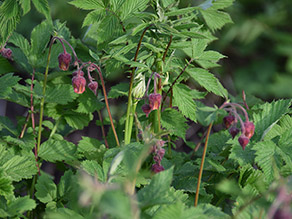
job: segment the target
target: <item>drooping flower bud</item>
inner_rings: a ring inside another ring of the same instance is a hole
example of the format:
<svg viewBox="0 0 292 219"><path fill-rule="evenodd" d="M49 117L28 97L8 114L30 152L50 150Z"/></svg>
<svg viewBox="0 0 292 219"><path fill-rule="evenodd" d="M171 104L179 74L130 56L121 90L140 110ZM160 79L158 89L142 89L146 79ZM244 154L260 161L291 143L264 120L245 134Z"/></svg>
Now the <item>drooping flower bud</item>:
<svg viewBox="0 0 292 219"><path fill-rule="evenodd" d="M231 135L234 140L234 137L238 134L240 130L234 126L232 126L229 130L229 132Z"/></svg>
<svg viewBox="0 0 292 219"><path fill-rule="evenodd" d="M224 124L227 130L233 123L234 125L235 119L236 118L232 115L227 115L229 116L225 116L223 119Z"/></svg>
<svg viewBox="0 0 292 219"><path fill-rule="evenodd" d="M247 138L251 139L250 138L254 135L255 127L253 123L249 121L245 122L244 121L244 126L245 130L244 134Z"/></svg>
<svg viewBox="0 0 292 219"><path fill-rule="evenodd" d="M159 109L162 97L160 94L156 93L152 93L151 95L150 93L148 100L149 98L149 104L152 110L155 110Z"/></svg>
<svg viewBox="0 0 292 219"><path fill-rule="evenodd" d="M71 55L68 53L64 52L64 53L59 54L58 58L59 64L59 68L64 71L67 71L69 67L69 65L71 61Z"/></svg>
<svg viewBox="0 0 292 219"><path fill-rule="evenodd" d="M12 50L8 48L2 48L0 52L1 52L1 55L5 58L10 59L8 60L12 60Z"/></svg>
<svg viewBox="0 0 292 219"><path fill-rule="evenodd" d="M249 142L249 138L242 134L238 139L238 141L242 147L243 149L244 150L246 146Z"/></svg>
<svg viewBox="0 0 292 219"><path fill-rule="evenodd" d="M152 170L154 173L158 173L164 170L163 166L156 163L152 165Z"/></svg>
<svg viewBox="0 0 292 219"><path fill-rule="evenodd" d="M94 91L92 92L96 95L97 90L98 86L98 83L95 81L91 81L88 85L89 89L92 91Z"/></svg>
<svg viewBox="0 0 292 219"><path fill-rule="evenodd" d="M149 114L152 110L150 105L149 104L145 104L142 106L142 110L146 115L147 118Z"/></svg>
<svg viewBox="0 0 292 219"><path fill-rule="evenodd" d="M74 90L74 92L78 94L82 94L85 90L86 83L86 79L82 76L81 75L77 75L72 78L72 83Z"/></svg>

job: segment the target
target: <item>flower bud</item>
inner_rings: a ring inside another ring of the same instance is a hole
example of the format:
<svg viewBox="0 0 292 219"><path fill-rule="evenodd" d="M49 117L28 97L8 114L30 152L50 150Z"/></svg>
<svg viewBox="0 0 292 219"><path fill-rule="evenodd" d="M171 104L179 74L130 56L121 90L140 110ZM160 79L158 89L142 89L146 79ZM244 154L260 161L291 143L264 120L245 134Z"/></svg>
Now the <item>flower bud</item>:
<svg viewBox="0 0 292 219"><path fill-rule="evenodd" d="M249 138L242 134L238 139L238 141L242 147L243 149L244 150L246 146L249 142Z"/></svg>
<svg viewBox="0 0 292 219"><path fill-rule="evenodd" d="M159 109L161 101L162 96L160 94L156 93L152 93L151 95L150 93L148 100L149 98L149 104L152 110L154 110Z"/></svg>
<svg viewBox="0 0 292 219"><path fill-rule="evenodd" d="M2 48L0 52L1 52L1 55L5 58L10 59L8 60L12 60L12 50L8 48Z"/></svg>
<svg viewBox="0 0 292 219"><path fill-rule="evenodd" d="M98 83L95 81L91 81L88 85L89 89L92 91L94 91L92 92L96 95L97 90L98 86Z"/></svg>
<svg viewBox="0 0 292 219"><path fill-rule="evenodd" d="M231 135L234 140L234 138L239 132L239 129L233 126L229 129L229 132Z"/></svg>
<svg viewBox="0 0 292 219"><path fill-rule="evenodd" d="M78 94L82 94L85 90L86 83L86 79L82 76L79 75L75 76L72 78L72 83L74 90L74 92Z"/></svg>
<svg viewBox="0 0 292 219"><path fill-rule="evenodd" d="M229 116L226 116L223 118L223 122L227 130L232 124L234 124L235 121L235 117L232 115L228 115Z"/></svg>
<svg viewBox="0 0 292 219"><path fill-rule="evenodd" d="M69 67L69 65L71 61L71 55L68 53L64 52L64 53L59 54L58 58L59 64L59 68L64 71L67 71Z"/></svg>
<svg viewBox="0 0 292 219"><path fill-rule="evenodd" d="M156 163L152 165L152 170L154 173L158 173L164 170L163 166Z"/></svg>
<svg viewBox="0 0 292 219"><path fill-rule="evenodd" d="M145 104L142 106L142 110L146 115L147 118L149 114L152 110L149 104Z"/></svg>
<svg viewBox="0 0 292 219"><path fill-rule="evenodd" d="M250 139L254 134L255 128L254 124L252 122L248 121L243 123L245 124L244 125L245 131L244 135Z"/></svg>

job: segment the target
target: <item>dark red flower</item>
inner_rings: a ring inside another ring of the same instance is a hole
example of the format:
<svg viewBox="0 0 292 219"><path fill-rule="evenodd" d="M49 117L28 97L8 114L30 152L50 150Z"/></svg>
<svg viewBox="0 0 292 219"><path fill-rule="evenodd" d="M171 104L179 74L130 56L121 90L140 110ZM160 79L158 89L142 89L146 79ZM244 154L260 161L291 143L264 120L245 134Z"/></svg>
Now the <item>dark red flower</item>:
<svg viewBox="0 0 292 219"><path fill-rule="evenodd" d="M72 83L74 90L75 93L80 94L84 92L85 90L86 83L86 79L82 76L80 75L76 75L78 76L74 76L72 79Z"/></svg>
<svg viewBox="0 0 292 219"><path fill-rule="evenodd" d="M152 110L154 110L159 109L162 97L160 94L156 93L152 93L151 95L150 93L148 100L149 98L149 104Z"/></svg>
<svg viewBox="0 0 292 219"><path fill-rule="evenodd" d="M156 163L152 165L152 170L154 173L158 173L164 170L163 166Z"/></svg>
<svg viewBox="0 0 292 219"><path fill-rule="evenodd" d="M2 48L0 52L1 52L1 54L3 57L11 60L12 58L12 50L8 48Z"/></svg>
<svg viewBox="0 0 292 219"><path fill-rule="evenodd" d="M254 134L255 128L254 124L252 122L248 121L246 122L244 122L245 131L244 134L246 137L250 139Z"/></svg>
<svg viewBox="0 0 292 219"><path fill-rule="evenodd" d="M234 124L235 121L235 117L232 115L228 115L229 116L226 116L223 118L223 122L227 130L232 124Z"/></svg>
<svg viewBox="0 0 292 219"><path fill-rule="evenodd" d="M59 68L64 71L67 71L69 67L69 65L71 61L71 55L68 53L64 52L64 53L59 54L58 58L59 64Z"/></svg>
<svg viewBox="0 0 292 219"><path fill-rule="evenodd" d="M89 89L92 91L94 91L92 92L96 95L97 90L98 86L98 83L95 81L91 81L88 85Z"/></svg>
<svg viewBox="0 0 292 219"><path fill-rule="evenodd" d="M240 130L234 126L232 126L229 130L229 132L231 135L234 140L234 137L238 134Z"/></svg>
<svg viewBox="0 0 292 219"><path fill-rule="evenodd" d="M242 134L238 139L238 141L242 147L243 149L244 150L246 146L249 142L249 138Z"/></svg>
<svg viewBox="0 0 292 219"><path fill-rule="evenodd" d="M142 107L143 112L147 115L146 116L147 118L149 114L152 110L151 106L148 104L144 104Z"/></svg>

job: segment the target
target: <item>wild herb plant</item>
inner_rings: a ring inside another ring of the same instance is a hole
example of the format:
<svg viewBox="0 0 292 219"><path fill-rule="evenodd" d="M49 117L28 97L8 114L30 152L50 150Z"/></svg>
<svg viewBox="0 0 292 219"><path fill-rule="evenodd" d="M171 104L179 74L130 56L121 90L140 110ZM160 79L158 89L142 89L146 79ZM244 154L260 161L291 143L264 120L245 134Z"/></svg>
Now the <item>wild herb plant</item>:
<svg viewBox="0 0 292 219"><path fill-rule="evenodd" d="M212 72L219 66L218 61L226 57L218 52L208 49L208 45L218 39L214 36L226 23L232 23L230 16L224 10L233 4L232 0L205 1L193 7L181 7L179 0L74 0L69 3L83 10L89 10L82 26L88 27L82 40L73 38L66 24L51 18L47 0L4 0L0 8L1 57L0 98L27 107L27 117L17 119L17 126L6 116L0 116L0 218L177 218L277 218L281 217L291 218L291 188L292 158L291 153L292 119L289 113L292 100L280 100L265 103L253 97L232 97ZM33 29L29 40L15 31L20 19L31 10L31 4L46 17L44 21ZM97 125L101 127L103 139L99 140L84 136L76 145L66 139L69 134L88 126L95 112L100 116ZM127 97L126 107L121 118L112 117L109 99ZM203 128L200 142L190 142L186 135L187 131L195 122ZM41 168L46 163L55 164L62 173L61 179L55 179ZM202 103L210 92L221 98L217 106L210 107ZM192 149L190 153L178 152L174 146L177 139L183 140ZM118 75L128 80L108 88L107 79L112 75ZM228 130L215 131L211 127L223 123ZM21 79L19 72L29 76Z"/></svg>

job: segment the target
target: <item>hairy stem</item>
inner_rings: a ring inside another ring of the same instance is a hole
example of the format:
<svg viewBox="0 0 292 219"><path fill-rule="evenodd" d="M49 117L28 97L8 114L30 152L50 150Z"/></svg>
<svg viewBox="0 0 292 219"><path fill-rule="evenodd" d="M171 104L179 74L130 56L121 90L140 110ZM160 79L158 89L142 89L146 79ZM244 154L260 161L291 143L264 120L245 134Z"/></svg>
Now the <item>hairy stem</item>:
<svg viewBox="0 0 292 219"><path fill-rule="evenodd" d="M41 142L42 127L43 117L44 108L45 96L46 90L47 78L49 69L49 65L51 56L51 52L52 46L54 42L56 39L57 38L53 37L50 43L49 47L49 51L48 55L46 68L44 77L43 86L42 96L40 106L40 110L39 127L38 133L37 146L37 155L39 150Z"/></svg>
<svg viewBox="0 0 292 219"><path fill-rule="evenodd" d="M117 146L120 146L119 140L116 132L112 117L109 106L107 95L105 87L105 84L103 78L102 73L98 65L93 64L93 66L98 70L99 76L102 84L103 94L104 92L104 97L106 105L106 106L110 120L111 125L113 132L116 142Z"/></svg>
<svg viewBox="0 0 292 219"><path fill-rule="evenodd" d="M109 146L106 138L105 131L103 123L103 120L100 110L96 111L98 112L98 115L101 123L101 127L102 133L105 143L106 148L109 148Z"/></svg>
<svg viewBox="0 0 292 219"><path fill-rule="evenodd" d="M198 202L200 186L202 177L203 170L205 158L206 156L206 154L208 143L209 138L212 126L213 126L213 122L212 124L211 122L208 128L208 131L207 131L205 143L202 157L201 162L199 173L197 185L196 192L195 201L194 206L197 206Z"/></svg>
<svg viewBox="0 0 292 219"><path fill-rule="evenodd" d="M132 72L130 75L130 80L128 96L128 102L126 118L125 127L125 132L124 141L125 145L130 143L132 130L133 118L132 119L133 115L134 117L135 111L133 113L133 102L132 93L134 77L135 69L133 66L132 71ZM150 27L151 25L147 27L146 27L142 33L142 34L139 41L134 58L134 61L137 61L138 54L141 46L142 41L146 32Z"/></svg>

